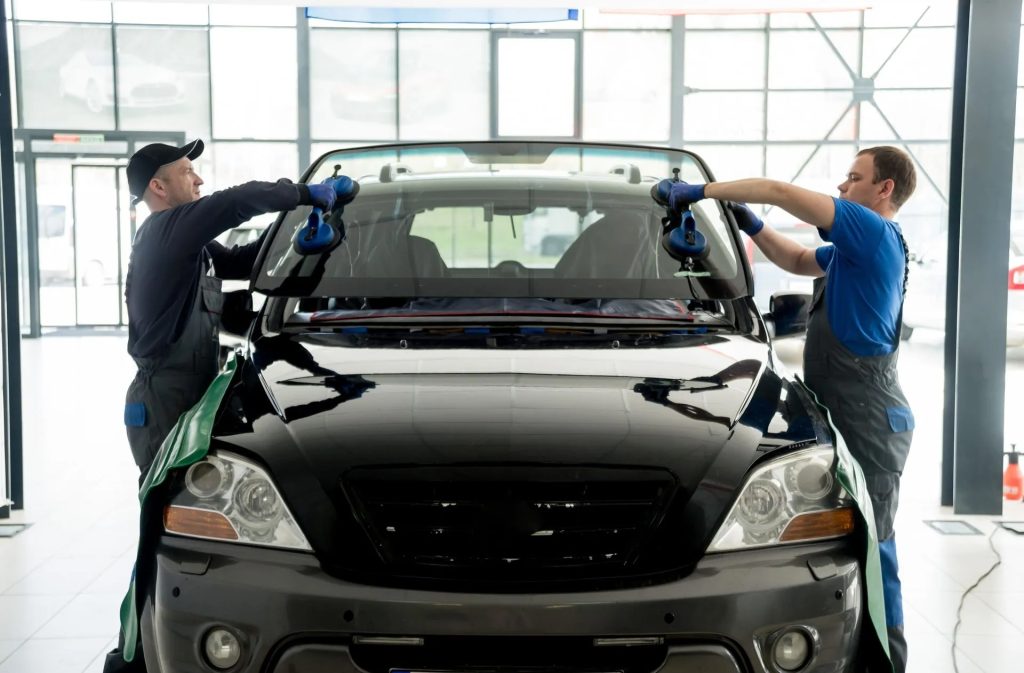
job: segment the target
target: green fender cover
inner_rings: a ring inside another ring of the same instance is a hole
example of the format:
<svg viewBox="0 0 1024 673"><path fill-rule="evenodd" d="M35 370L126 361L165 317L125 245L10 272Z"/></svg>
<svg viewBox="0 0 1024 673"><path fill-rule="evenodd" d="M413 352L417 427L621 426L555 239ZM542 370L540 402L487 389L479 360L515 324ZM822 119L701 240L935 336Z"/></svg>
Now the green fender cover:
<svg viewBox="0 0 1024 673"><path fill-rule="evenodd" d="M143 509L140 526L140 549L146 526L146 499L150 492L165 481L170 471L188 466L202 459L208 453L214 420L226 393L238 370L239 355L235 353L198 403L183 415L163 443L139 492L140 504ZM798 379L798 384L817 405L826 418L835 437L836 460L834 469L838 480L855 501L862 523L861 530L865 531L865 558L863 562L868 602L868 617L877 640L888 658L889 653L886 627L879 552L872 509L861 468L846 447L845 443L833 424L828 409L821 404L811 390ZM135 571L120 610L121 627L124 634L123 658L129 662L134 659L139 635L139 607L137 602Z"/></svg>
<svg viewBox="0 0 1024 673"><path fill-rule="evenodd" d="M192 464L202 459L208 453L214 420L225 395L237 372L239 356L237 352L227 363L195 406L183 414L163 442L139 492L139 498L142 511L140 526L140 551L146 532L146 500L149 493L165 481L169 472ZM138 557L129 588L120 608L121 629L124 635L123 657L126 662L134 661L139 635L139 609L136 592L136 576L139 563Z"/></svg>
<svg viewBox="0 0 1024 673"><path fill-rule="evenodd" d="M865 478L859 464L849 451L844 440L832 421L830 412L818 399L816 395L797 377L797 383L815 403L826 419L835 439L834 444L836 454L835 467L836 478L853 499L857 507L865 537L863 548L865 556L863 563L867 596L868 617L877 640L891 667L885 612L884 596L882 586L880 556L872 506L867 490Z"/></svg>

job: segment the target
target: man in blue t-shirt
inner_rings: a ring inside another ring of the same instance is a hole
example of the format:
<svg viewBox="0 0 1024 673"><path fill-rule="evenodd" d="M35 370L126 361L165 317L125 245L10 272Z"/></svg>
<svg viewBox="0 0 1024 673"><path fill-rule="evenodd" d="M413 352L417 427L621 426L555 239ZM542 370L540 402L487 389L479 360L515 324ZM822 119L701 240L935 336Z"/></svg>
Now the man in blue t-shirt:
<svg viewBox="0 0 1024 673"><path fill-rule="evenodd" d="M898 501L900 478L911 442L914 418L897 379L896 360L907 275L907 247L894 216L916 188L916 172L911 158L897 147L881 146L859 151L835 198L785 183L759 178L706 184L671 183L667 206L680 212L703 197L728 201L740 229L748 234L768 259L786 271L816 278L804 355L805 381L830 411L833 422L864 472L874 512L880 550L890 653L895 673L905 672L907 655L893 523ZM826 245L808 249L765 225L743 202L772 204L817 227Z"/></svg>

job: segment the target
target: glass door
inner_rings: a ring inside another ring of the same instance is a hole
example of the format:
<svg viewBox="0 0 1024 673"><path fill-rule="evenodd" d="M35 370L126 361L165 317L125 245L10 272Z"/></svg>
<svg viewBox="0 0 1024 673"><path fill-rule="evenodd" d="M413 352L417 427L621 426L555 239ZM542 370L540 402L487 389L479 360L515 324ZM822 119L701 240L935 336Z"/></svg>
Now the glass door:
<svg viewBox="0 0 1024 673"><path fill-rule="evenodd" d="M36 207L37 233L37 263L38 267L40 322L45 327L62 327L75 325L76 319L74 230L72 217L73 203L73 191L71 187L71 159L42 157L35 161L32 172L36 178L31 185ZM27 277L30 267L27 263L24 268L27 287L31 279Z"/></svg>
<svg viewBox="0 0 1024 673"><path fill-rule="evenodd" d="M72 199L71 235L75 315L75 325L80 326L120 326L125 324L123 304L123 279L124 267L120 210L122 201L120 197L121 183L118 166L104 165L73 165L71 169Z"/></svg>
<svg viewBox="0 0 1024 673"><path fill-rule="evenodd" d="M126 161L137 148L156 141L180 147L185 141L183 132L104 132L16 130L16 159L21 190L18 195L20 258L25 336L41 337L45 330L86 326L126 326L127 315L123 300L124 279L136 222L141 223L148 213L142 205L132 209L125 174Z"/></svg>

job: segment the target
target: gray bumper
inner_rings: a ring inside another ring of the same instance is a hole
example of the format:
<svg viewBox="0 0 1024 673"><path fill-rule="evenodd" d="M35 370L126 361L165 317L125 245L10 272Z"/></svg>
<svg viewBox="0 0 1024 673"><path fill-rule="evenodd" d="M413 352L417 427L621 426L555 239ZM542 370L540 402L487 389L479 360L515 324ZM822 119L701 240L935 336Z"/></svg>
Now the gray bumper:
<svg viewBox="0 0 1024 673"><path fill-rule="evenodd" d="M452 660L450 664L433 660L430 668L419 662L416 646L391 647L353 643L353 636L414 637L452 644L451 650L469 652L458 641L516 642L515 650L557 648L568 643L592 645L594 638L657 637L660 644L626 648L648 662L652 646L660 648L657 665L637 664L643 673L686 671L779 673L764 658L776 633L785 626L802 626L815 642L813 658L801 673L841 672L852 668L862 623L862 586L859 562L841 544L831 543L707 556L692 574L681 580L643 588L569 593L476 594L389 588L357 584L325 575L312 555L165 537L156 550L156 572L146 599L142 623L144 649L150 673L213 671L203 660L201 638L214 625L227 626L243 644L242 660L229 673L256 671L318 673L369 670L374 673L413 669L455 671L484 668L521 670L533 667L521 662ZM578 670L593 673L634 669L618 662L614 668L580 664ZM504 650L495 645L482 657L502 659ZM595 661L617 648L613 645L601 647ZM380 670L359 660L366 653ZM537 664L552 661L550 653Z"/></svg>

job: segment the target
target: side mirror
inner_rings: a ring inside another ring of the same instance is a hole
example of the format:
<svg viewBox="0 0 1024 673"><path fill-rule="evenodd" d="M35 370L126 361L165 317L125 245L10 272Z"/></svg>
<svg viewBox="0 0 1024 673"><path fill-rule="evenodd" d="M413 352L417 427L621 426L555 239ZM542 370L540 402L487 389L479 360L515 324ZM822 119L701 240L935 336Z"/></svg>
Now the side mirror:
<svg viewBox="0 0 1024 673"><path fill-rule="evenodd" d="M797 336L805 333L807 329L808 317L813 295L809 293L788 291L780 291L772 294L769 304L769 312L762 316L769 325L773 338L781 338Z"/></svg>

